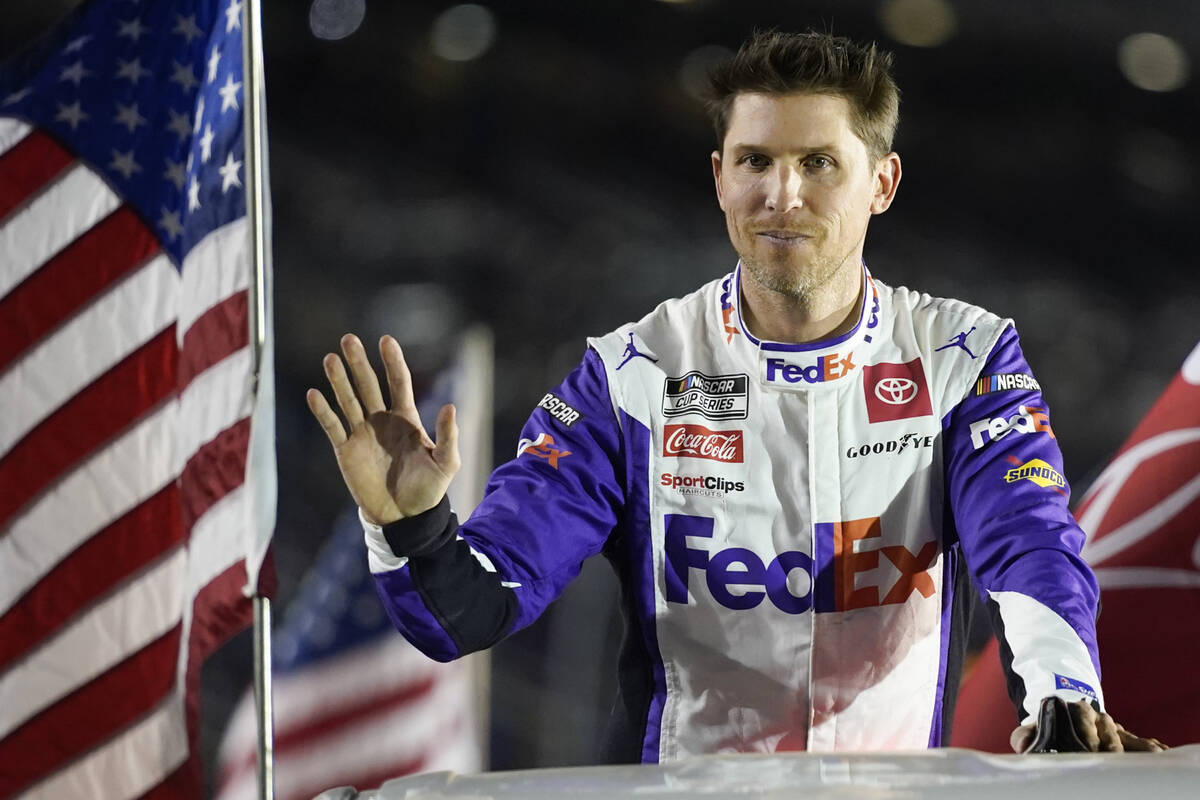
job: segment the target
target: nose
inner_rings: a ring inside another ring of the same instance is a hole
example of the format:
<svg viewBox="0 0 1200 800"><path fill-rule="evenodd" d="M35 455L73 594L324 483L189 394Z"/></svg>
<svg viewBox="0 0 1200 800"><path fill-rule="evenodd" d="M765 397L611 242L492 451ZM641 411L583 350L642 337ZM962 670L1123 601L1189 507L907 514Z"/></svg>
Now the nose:
<svg viewBox="0 0 1200 800"><path fill-rule="evenodd" d="M767 180L766 193L766 208L773 212L785 213L792 210L800 208L803 204L803 185L801 173L791 165L779 163L773 165Z"/></svg>

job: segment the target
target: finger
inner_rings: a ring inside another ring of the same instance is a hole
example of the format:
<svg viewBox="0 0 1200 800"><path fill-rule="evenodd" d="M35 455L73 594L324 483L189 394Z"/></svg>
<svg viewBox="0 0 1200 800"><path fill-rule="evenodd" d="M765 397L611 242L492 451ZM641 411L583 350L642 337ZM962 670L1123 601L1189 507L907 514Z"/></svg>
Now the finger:
<svg viewBox="0 0 1200 800"><path fill-rule="evenodd" d="M411 376L399 344L391 335L381 337L379 345L389 387L389 393L393 411L400 414L420 427L420 422L413 395Z"/></svg>
<svg viewBox="0 0 1200 800"><path fill-rule="evenodd" d="M451 404L447 404L440 409L436 422L436 445L432 456L444 472L452 474L457 472L461 464L458 449L458 436L459 432L456 420L456 408Z"/></svg>
<svg viewBox="0 0 1200 800"><path fill-rule="evenodd" d="M1015 753L1023 753L1032 745L1036 731L1035 726L1031 725L1024 725L1015 729L1010 736L1010 745Z"/></svg>
<svg viewBox="0 0 1200 800"><path fill-rule="evenodd" d="M1157 752L1171 749L1156 738L1145 738L1137 736L1125 730L1118 725L1117 727L1123 748L1127 751L1132 752Z"/></svg>
<svg viewBox="0 0 1200 800"><path fill-rule="evenodd" d="M347 436L341 421L333 411L322 393L315 389L309 389L306 394L306 399L308 406L332 444L335 448L347 440Z"/></svg>
<svg viewBox="0 0 1200 800"><path fill-rule="evenodd" d="M1067 703L1072 723L1076 733L1082 742L1087 746L1089 751L1095 752L1099 749L1100 739L1097 727L1097 712L1084 701Z"/></svg>
<svg viewBox="0 0 1200 800"><path fill-rule="evenodd" d="M341 338L341 346L359 397L367 414L372 414L384 411L385 407L377 377L370 363L361 341L354 334L347 334Z"/></svg>
<svg viewBox="0 0 1200 800"><path fill-rule="evenodd" d="M363 412L351 386L344 366L341 359L333 354L327 354L323 361L324 369L338 404L352 429L363 422Z"/></svg>
<svg viewBox="0 0 1200 800"><path fill-rule="evenodd" d="M1125 749L1116 725L1111 716L1106 713L1098 714L1096 723L1098 738L1098 749L1102 752L1121 752Z"/></svg>

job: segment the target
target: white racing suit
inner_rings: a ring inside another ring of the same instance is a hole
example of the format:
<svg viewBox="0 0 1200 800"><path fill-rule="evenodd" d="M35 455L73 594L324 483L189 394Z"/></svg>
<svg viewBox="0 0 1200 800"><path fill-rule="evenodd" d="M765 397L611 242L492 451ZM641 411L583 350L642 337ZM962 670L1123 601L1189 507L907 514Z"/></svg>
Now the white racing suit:
<svg viewBox="0 0 1200 800"><path fill-rule="evenodd" d="M910 749L941 745L948 736L963 652L968 571L992 617L1019 720L1028 720L1046 695L1102 703L1094 625L1098 595L1095 577L1078 555L1085 538L1068 511L1068 489L1045 403L1010 323L972 305L884 285L865 272L862 310L852 332L804 346L759 342L742 325L737 271L683 298L667 301L640 321L593 340L580 366L541 400L522 432L516 457L493 472L482 504L460 528L446 503L418 517L366 531L371 563L382 599L399 630L433 659L447 660L490 645L536 619L593 554L605 553L621 580L626 626L610 758L654 762L713 752Z"/></svg>

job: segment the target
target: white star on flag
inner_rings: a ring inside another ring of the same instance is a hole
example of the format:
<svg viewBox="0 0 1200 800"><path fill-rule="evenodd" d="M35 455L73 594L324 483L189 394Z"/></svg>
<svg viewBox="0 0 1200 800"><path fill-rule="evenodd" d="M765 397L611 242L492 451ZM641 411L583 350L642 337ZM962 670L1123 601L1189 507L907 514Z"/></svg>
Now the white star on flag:
<svg viewBox="0 0 1200 800"><path fill-rule="evenodd" d="M241 87L241 82L235 82L232 75L227 75L226 82L218 91L222 99L222 103L221 112L231 109L238 110L237 95Z"/></svg>
<svg viewBox="0 0 1200 800"><path fill-rule="evenodd" d="M85 43L93 37L90 35L83 35L72 40L64 47L63 52L64 54L74 52L82 48Z"/></svg>
<svg viewBox="0 0 1200 800"><path fill-rule="evenodd" d="M146 123L145 118L141 117L138 111L136 102L129 106L125 106L119 103L117 104L118 112L114 121L125 125L131 133L140 125Z"/></svg>
<svg viewBox="0 0 1200 800"><path fill-rule="evenodd" d="M200 140L201 152L201 163L207 163L211 156L212 142L214 135L212 128L210 124L205 124L205 131Z"/></svg>
<svg viewBox="0 0 1200 800"><path fill-rule="evenodd" d="M65 81L70 80L78 87L83 77L92 73L83 67L82 61L77 61L65 68L60 72L60 80Z"/></svg>
<svg viewBox="0 0 1200 800"><path fill-rule="evenodd" d="M202 95L198 101L194 125L192 131L194 133L199 133L202 121L203 121L204 105L204 98Z"/></svg>
<svg viewBox="0 0 1200 800"><path fill-rule="evenodd" d="M189 211L194 211L200 208L199 193L200 187L194 176L190 180L188 187L188 201Z"/></svg>
<svg viewBox="0 0 1200 800"><path fill-rule="evenodd" d="M172 32L182 35L185 39L186 43L190 44L192 40L202 35L202 30L196 25L196 16L193 14L186 17L179 15L176 16L176 25Z"/></svg>
<svg viewBox="0 0 1200 800"><path fill-rule="evenodd" d="M79 100L70 105L59 104L57 113L55 117L56 121L66 121L71 127L74 130L82 120L86 119L90 116L82 111Z"/></svg>
<svg viewBox="0 0 1200 800"><path fill-rule="evenodd" d="M230 5L225 9L226 21L226 33L232 32L235 28L240 29L242 6L241 0L231 0Z"/></svg>
<svg viewBox="0 0 1200 800"><path fill-rule="evenodd" d="M238 176L238 170L242 167L242 162L235 160L231 150L227 155L225 163L219 168L219 172L222 178L222 191L226 192L233 187L241 187L242 185Z"/></svg>
<svg viewBox="0 0 1200 800"><path fill-rule="evenodd" d="M186 179L183 164L179 162L175 162L168 159L166 162L167 168L162 176L175 185L178 190L182 190L184 184Z"/></svg>
<svg viewBox="0 0 1200 800"><path fill-rule="evenodd" d="M182 233L183 229L178 212L173 212L169 211L164 207L158 222L159 227L163 229L171 240L175 239Z"/></svg>
<svg viewBox="0 0 1200 800"><path fill-rule="evenodd" d="M135 44L140 37L146 33L146 29L137 17L132 20L123 22L119 22L118 36L128 36Z"/></svg>
<svg viewBox="0 0 1200 800"><path fill-rule="evenodd" d="M140 65L140 59L136 58L129 62L118 59L119 68L117 74L117 78L128 78L134 85L143 77L151 73Z"/></svg>
<svg viewBox="0 0 1200 800"><path fill-rule="evenodd" d="M8 105L17 103L34 92L31 87L27 87L9 95L3 100L3 105Z"/></svg>
<svg viewBox="0 0 1200 800"><path fill-rule="evenodd" d="M132 150L122 154L113 149L113 158L109 165L110 167L119 172L127 179L131 178L134 172L140 172L141 168L134 160Z"/></svg>
<svg viewBox="0 0 1200 800"><path fill-rule="evenodd" d="M173 64L174 71L170 80L180 85L185 92L189 91L200 84L190 66L176 61Z"/></svg>
<svg viewBox="0 0 1200 800"><path fill-rule="evenodd" d="M219 49L214 46L208 61L208 75L207 82L212 83L215 79L221 56Z"/></svg>

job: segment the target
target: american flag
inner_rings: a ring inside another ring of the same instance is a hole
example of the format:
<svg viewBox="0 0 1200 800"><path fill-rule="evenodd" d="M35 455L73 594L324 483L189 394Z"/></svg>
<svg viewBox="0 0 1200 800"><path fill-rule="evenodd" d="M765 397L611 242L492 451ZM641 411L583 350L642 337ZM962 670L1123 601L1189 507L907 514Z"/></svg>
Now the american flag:
<svg viewBox="0 0 1200 800"><path fill-rule="evenodd" d="M483 734L487 657L483 652L444 665L428 659L398 634L384 612L368 569L362 529L354 509L341 517L274 633L275 797L279 800L307 800L325 789L341 785L372 788L393 777L429 771L475 772L483 768ZM478 326L465 333L454 362L440 374L419 408L423 420L433 419L442 404L453 401L459 407L463 465L449 488L451 503L462 519L478 504L490 466L492 354L491 334ZM234 713L222 743L219 800L252 800L255 796L254 711L248 692Z"/></svg>
<svg viewBox="0 0 1200 800"><path fill-rule="evenodd" d="M117 798L199 796L197 686L202 659L249 620L248 592L256 591L274 515L273 421L269 339L256 387L254 338L249 328L252 247L247 219L242 0L95 0L82 6L44 39L0 71L0 504L0 796Z"/></svg>

